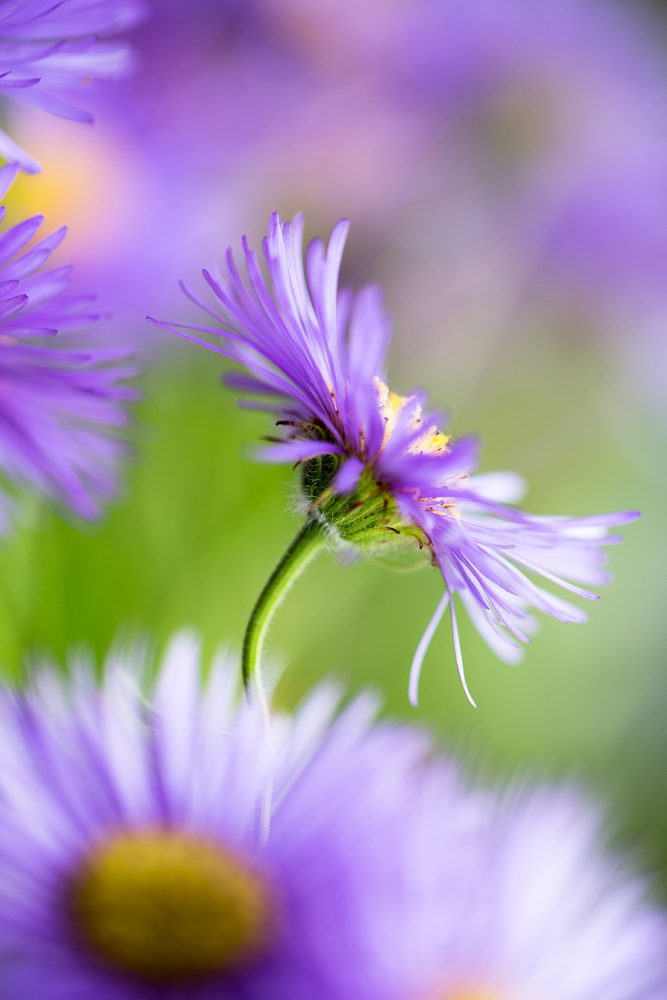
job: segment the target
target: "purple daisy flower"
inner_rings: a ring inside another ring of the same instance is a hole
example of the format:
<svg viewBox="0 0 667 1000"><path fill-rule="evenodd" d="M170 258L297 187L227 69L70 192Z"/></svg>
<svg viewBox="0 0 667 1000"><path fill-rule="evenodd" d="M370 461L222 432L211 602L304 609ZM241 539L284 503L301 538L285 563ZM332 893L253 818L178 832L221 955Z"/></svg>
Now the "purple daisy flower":
<svg viewBox="0 0 667 1000"><path fill-rule="evenodd" d="M59 331L86 325L101 317L89 309L94 296L68 293L70 266L43 271L42 267L67 233L64 227L36 243L31 243L44 218L36 215L0 233L0 529L6 529L14 485L22 487L64 504L84 518L98 517L101 502L110 499L117 490L117 465L127 451L126 445L114 435L127 423L126 403L137 398L136 390L121 383L137 371L126 363L130 353L123 348L60 350L27 341L52 337ZM0 167L0 198L17 174L16 164Z"/></svg>
<svg viewBox="0 0 667 1000"><path fill-rule="evenodd" d="M238 668L221 656L202 683L197 641L182 635L173 642L146 703L136 682L142 658L110 659L100 691L90 664L73 665L69 682L46 670L27 693L0 692L0 991L16 1000L266 1000L398 1000L419 995L436 974L442 925L432 919L440 904L425 859L457 855L454 823L447 841L438 825L423 826L424 807L431 798L430 768L420 763L428 744L420 734L383 725L372 727L373 706L360 698L334 719L336 697L331 689L320 688L293 717L275 717L270 744L257 706L236 700ZM272 789L273 813L270 834L262 843L257 812ZM452 801L460 794L454 773L442 768L438 773L439 791Z"/></svg>
<svg viewBox="0 0 667 1000"><path fill-rule="evenodd" d="M38 107L58 116L82 122L92 122L91 114L59 99L54 93L94 80L109 79L124 70L128 65L129 49L121 43L99 42L99 36L116 32L134 24L143 17L146 9L141 0L0 0L0 89L5 97ZM19 162L23 170L29 173L39 172L40 165L15 143L4 131L0 130L0 154L8 160Z"/></svg>
<svg viewBox="0 0 667 1000"><path fill-rule="evenodd" d="M643 880L626 872L626 865L603 849L602 825L598 811L575 789L562 787L515 791L496 803L471 836L471 849L466 858L466 876L458 883L457 908L460 920L453 932L442 937L442 971L431 989L424 994L425 1000L495 1000L517 997L538 997L542 1000L579 1000L603 997L613 1000L659 1000L665 994L667 930L664 916L647 902L647 887Z"/></svg>
<svg viewBox="0 0 667 1000"><path fill-rule="evenodd" d="M383 544L411 542L426 550L442 574L445 592L417 650L411 672L410 697L416 703L419 672L431 636L449 606L457 665L467 695L453 596L457 593L477 629L498 656L513 663L520 654L520 643L528 643L534 608L565 622L583 622L587 616L578 608L533 582L533 574L587 599L598 599L586 588L610 582L601 546L621 542L621 535L607 535L607 529L637 519L636 511L585 517L538 517L506 504L519 498L523 488L519 477L509 472L472 476L477 463L477 441L471 438L453 440L441 432L443 414L426 411L426 395L418 391L402 398L388 390L384 365L390 332L379 289L368 286L355 295L338 287L338 274L349 223L342 221L335 226L327 248L318 240L308 246L305 273L302 258L303 217L285 224L274 214L263 249L272 284L272 295L262 276L256 256L243 241L249 284L241 278L230 250L227 254L227 281L202 273L220 303L214 310L186 287L185 292L220 325L188 327L224 338L222 347L186 334L181 335L244 364L251 373L227 376L230 386L268 399L254 405L274 413L287 434L262 452L263 459L299 464L308 521L287 556L298 571L315 548L332 536L366 550ZM262 642L246 635L245 676ZM282 585L288 570L284 561L274 575L276 585ZM267 616L258 603L256 618ZM269 588L263 598L273 601Z"/></svg>
<svg viewBox="0 0 667 1000"><path fill-rule="evenodd" d="M661 41L665 26L649 5L579 0L472 0L427 0L411 7L394 24L393 36L383 55L402 100L409 94L419 111L431 105L438 126L447 132L441 146L452 152L450 170L463 163L461 186L471 177L479 200L512 208L502 213L503 237L525 245L540 266L540 277L564 278L581 293L607 301L629 296L634 309L650 292L664 302L665 219L667 215L664 180L667 163L665 108L667 85Z"/></svg>

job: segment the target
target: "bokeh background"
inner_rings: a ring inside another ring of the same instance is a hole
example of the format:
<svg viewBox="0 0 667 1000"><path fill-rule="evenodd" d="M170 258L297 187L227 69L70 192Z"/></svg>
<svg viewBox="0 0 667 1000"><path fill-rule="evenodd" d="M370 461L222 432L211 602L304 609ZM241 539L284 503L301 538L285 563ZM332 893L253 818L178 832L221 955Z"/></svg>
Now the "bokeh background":
<svg viewBox="0 0 667 1000"><path fill-rule="evenodd" d="M92 648L100 660L112 644L148 634L160 648L184 624L200 631L208 654L221 643L239 648L247 616L269 572L299 526L291 507L296 478L290 471L253 462L253 442L272 430L263 416L242 411L220 383L220 358L150 327L144 316L186 322L194 312L177 288L180 277L201 289L200 267L213 265L245 233L258 246L271 211L306 211L307 234L324 236L343 215L353 222L343 267L345 284L381 283L395 322L390 371L392 387L401 394L420 384L450 411L453 433L479 432L484 442L484 469L515 468L531 483L526 505L535 513L588 513L640 507L643 517L611 553L615 579L583 627L546 621L520 667L499 664L466 622L461 623L467 677L479 709L471 709L458 682L449 630L443 623L425 661L418 711L407 704L407 678L412 655L440 594L440 576L429 568L393 573L375 560L345 564L336 556L323 556L291 592L272 631L271 648L285 667L277 697L289 705L324 674L337 674L352 692L370 684L381 691L389 713L428 725L478 775L497 780L513 774L566 775L582 781L610 803L612 837L633 844L667 896L667 673L664 669L667 517L665 456L667 409L667 9L627 0L254 0L155 0L151 16L128 36L136 49L136 72L126 80L76 95L97 117L91 128L15 106L6 110L12 133L44 166L40 177L21 177L8 196L8 224L39 210L50 228L71 226L59 259L75 265L75 287L99 292L100 306L114 315L94 333L104 342L135 344L144 367L125 492L100 525L84 526L35 502L26 502L21 525L0 550L0 665L16 681L47 653L62 660L74 643Z"/></svg>

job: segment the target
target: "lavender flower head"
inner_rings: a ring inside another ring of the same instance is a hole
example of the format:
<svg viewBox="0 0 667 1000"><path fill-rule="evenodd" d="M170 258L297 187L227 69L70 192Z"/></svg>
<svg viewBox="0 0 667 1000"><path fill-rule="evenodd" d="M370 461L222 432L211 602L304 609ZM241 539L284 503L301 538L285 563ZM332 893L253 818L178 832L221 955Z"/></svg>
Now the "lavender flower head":
<svg viewBox="0 0 667 1000"><path fill-rule="evenodd" d="M667 926L664 915L648 903L646 881L628 872L626 864L603 849L603 826L598 809L577 790L565 787L514 790L497 799L469 836L469 849L465 856L465 874L451 903L455 904L460 921L442 937L441 971L424 1000L498 1000L517 997L538 997L542 1000L639 1000L659 1000L665 993Z"/></svg>
<svg viewBox="0 0 667 1000"><path fill-rule="evenodd" d="M373 710L366 699L356 701L334 720L335 694L322 687L293 718L273 718L271 743L265 738L263 716L254 705L236 703L238 667L221 656L202 683L197 640L183 635L174 639L146 703L138 685L146 658L109 659L101 691L88 664L75 664L69 684L56 671L45 671L26 694L0 693L0 992L17 1000L240 1000L399 1000L419 994L438 972L435 887L419 857L437 859L448 846L439 828L422 826L426 785L419 778L425 742L421 735L372 724ZM273 812L269 839L262 843L257 823L259 807L272 788ZM460 794L451 773L446 795Z"/></svg>
<svg viewBox="0 0 667 1000"><path fill-rule="evenodd" d="M661 41L664 25L649 5L577 0L426 0L410 7L394 22L392 42L383 52L384 62L398 76L394 84L403 99L409 93L418 109L431 105L435 113L434 124L447 131L440 145L455 152L449 170L459 162L476 187L478 200L490 194L496 203L512 209L502 213L504 237L526 242L542 272L544 268L588 295L604 291L607 301L623 296L644 301L649 290L664 303L664 282L667 146L665 139L667 83Z"/></svg>
<svg viewBox="0 0 667 1000"><path fill-rule="evenodd" d="M91 114L63 101L56 94L64 89L71 89L91 80L109 79L128 67L129 53L127 46L116 42L100 42L98 36L113 33L135 24L144 15L145 7L140 0L16 0L0 0L0 89L4 97L37 107L61 117L83 122L92 122ZM41 166L0 129L0 155L11 161L18 161L25 172L32 173L39 172Z"/></svg>
<svg viewBox="0 0 667 1000"><path fill-rule="evenodd" d="M645 886L600 849L600 817L581 795L565 788L508 794L501 800L462 787L449 763L423 758L428 745L420 734L373 723L373 704L362 696L336 717L337 695L330 687L319 687L292 717L273 716L269 741L260 710L250 702L236 703L236 665L222 655L202 682L197 640L185 634L173 640L154 684L143 688L146 656L111 657L99 688L90 663L72 662L69 681L56 671L44 671L24 694L0 689L0 992L17 1000L314 1000L497 1000L522 996L556 1000L656 1000L665 994L665 918L645 902ZM262 839L257 816L268 793L274 810L268 839Z"/></svg>
<svg viewBox="0 0 667 1000"><path fill-rule="evenodd" d="M29 246L43 220L37 215L0 233L0 530L7 530L15 487L22 487L66 506L85 519L98 517L102 502L111 499L117 490L117 465L128 449L116 434L128 421L125 403L137 398L137 391L122 382L137 372L127 362L128 350L117 348L62 350L29 341L53 337L60 331L82 326L100 319L99 314L90 311L91 295L75 295L68 293L70 267L42 270L49 256L66 235L65 227ZM17 172L16 164L0 167L0 197L5 193Z"/></svg>
<svg viewBox="0 0 667 1000"><path fill-rule="evenodd" d="M275 213L262 248L273 288L270 292L245 238L243 246L248 282L242 280L230 250L227 254L227 277L223 281L203 272L220 305L213 309L187 288L185 293L212 317L216 325L189 327L223 338L223 347L185 333L181 335L244 364L251 374L229 374L226 382L246 393L265 397L255 405L274 414L285 434L261 453L265 460L300 464L302 492L309 517L345 543L367 550L387 543L419 545L443 575L444 593L414 657L409 692L414 703L422 661L438 622L449 606L457 666L466 692L454 599L457 594L477 629L498 656L512 663L520 657L520 643L529 643L533 608L566 622L583 622L587 616L578 608L534 582L534 575L587 599L598 599L587 587L609 583L602 546L621 542L621 535L607 535L608 529L637 519L636 511L580 517L536 517L508 504L519 500L524 488L519 476L506 472L476 475L478 444L473 438L452 439L441 431L443 415L427 410L425 394L418 390L403 398L388 389L384 363L391 333L378 288L368 286L356 294L338 288L338 275L349 223L337 223L326 248L317 240L307 248L305 272L302 257L303 217L284 224Z"/></svg>

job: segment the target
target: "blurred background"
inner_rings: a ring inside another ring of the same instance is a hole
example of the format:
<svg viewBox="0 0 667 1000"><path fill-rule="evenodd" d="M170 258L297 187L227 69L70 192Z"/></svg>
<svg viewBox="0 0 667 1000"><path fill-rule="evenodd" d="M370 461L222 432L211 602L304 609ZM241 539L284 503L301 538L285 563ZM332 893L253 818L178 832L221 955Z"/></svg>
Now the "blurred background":
<svg viewBox="0 0 667 1000"><path fill-rule="evenodd" d="M389 713L427 725L480 776L566 775L585 782L611 804L612 836L634 845L667 892L667 673L664 669L667 517L667 8L625 0L267 0L159 0L144 23L127 36L136 50L136 73L125 81L76 95L97 117L91 128L11 105L10 133L43 163L40 177L21 176L8 196L8 224L42 211L48 227L71 226L58 262L75 264L75 288L98 291L100 306L114 315L94 335L108 343L135 344L145 368L124 495L98 526L83 526L37 504L26 504L22 526L1 544L0 665L13 680L47 652L63 660L72 644L86 645L101 659L112 644L149 634L160 647L183 624L199 630L209 655L220 643L239 648L248 614L267 576L299 525L291 507L296 479L289 469L260 466L249 457L256 439L272 430L263 416L242 411L220 383L221 358L147 325L145 313L170 321L193 320L193 310L178 289L179 278L201 290L200 269L214 265L245 232L257 247L272 211L306 213L308 235L325 237L341 216L353 223L342 270L345 284L381 283L395 324L390 370L392 388L402 394L419 384L451 412L450 432L482 434L484 470L516 468L531 484L526 504L534 512L576 515L639 507L644 516L611 553L615 579L582 627L547 620L518 668L498 663L466 621L461 623L467 678L480 709L471 709L458 682L450 633L443 622L425 661L418 711L407 704L410 659L440 595L440 576L430 568L398 574L372 560L344 566L335 556L323 556L290 593L271 635L271 648L286 667L277 696L288 706L324 674L337 674L352 692L370 684L381 691Z"/></svg>

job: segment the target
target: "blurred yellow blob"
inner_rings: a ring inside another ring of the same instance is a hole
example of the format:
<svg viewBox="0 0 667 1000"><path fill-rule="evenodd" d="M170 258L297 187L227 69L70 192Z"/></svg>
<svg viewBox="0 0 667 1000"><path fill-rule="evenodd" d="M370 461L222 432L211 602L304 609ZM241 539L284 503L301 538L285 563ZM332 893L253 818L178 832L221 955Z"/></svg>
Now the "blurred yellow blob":
<svg viewBox="0 0 667 1000"><path fill-rule="evenodd" d="M36 214L44 214L46 230L51 231L66 223L69 229L65 253L57 262L62 263L84 253L88 256L101 257L119 243L140 203L141 173L133 149L107 126L87 125L47 116L26 108L12 126L12 136L41 163L42 173L35 175L20 174L4 200L11 224Z"/></svg>
<svg viewBox="0 0 667 1000"><path fill-rule="evenodd" d="M271 938L274 927L272 894L264 879L239 856L219 844L171 829L120 832L94 849L74 878L70 905L80 934L94 952L118 969L155 982L170 983L234 969L261 952Z"/></svg>

